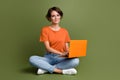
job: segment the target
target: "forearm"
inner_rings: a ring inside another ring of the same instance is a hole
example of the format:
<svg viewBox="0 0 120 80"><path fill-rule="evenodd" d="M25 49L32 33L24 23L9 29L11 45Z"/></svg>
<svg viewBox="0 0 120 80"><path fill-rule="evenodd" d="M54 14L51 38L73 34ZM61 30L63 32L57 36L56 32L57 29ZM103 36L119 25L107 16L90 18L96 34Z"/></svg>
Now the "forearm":
<svg viewBox="0 0 120 80"><path fill-rule="evenodd" d="M62 55L63 53L54 49L50 47L48 47L46 48L48 52L54 53L57 54Z"/></svg>
<svg viewBox="0 0 120 80"><path fill-rule="evenodd" d="M66 43L66 51L63 53L50 47L51 46L47 47L46 47L48 52L50 52L62 55L62 54L67 53L69 53L69 45L70 44Z"/></svg>
<svg viewBox="0 0 120 80"><path fill-rule="evenodd" d="M69 43L66 43L66 52L69 52Z"/></svg>
<svg viewBox="0 0 120 80"><path fill-rule="evenodd" d="M48 52L54 53L57 54L62 55L65 54L55 49L50 46L48 41L45 41L44 44Z"/></svg>

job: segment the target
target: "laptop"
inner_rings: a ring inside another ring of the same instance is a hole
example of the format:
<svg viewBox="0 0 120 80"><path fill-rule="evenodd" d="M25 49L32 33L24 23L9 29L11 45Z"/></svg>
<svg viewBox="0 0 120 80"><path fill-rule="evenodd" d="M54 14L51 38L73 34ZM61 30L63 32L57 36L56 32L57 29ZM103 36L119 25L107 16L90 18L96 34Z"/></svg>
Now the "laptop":
<svg viewBox="0 0 120 80"><path fill-rule="evenodd" d="M70 40L70 45L68 58L82 57L86 56L87 44L87 40Z"/></svg>

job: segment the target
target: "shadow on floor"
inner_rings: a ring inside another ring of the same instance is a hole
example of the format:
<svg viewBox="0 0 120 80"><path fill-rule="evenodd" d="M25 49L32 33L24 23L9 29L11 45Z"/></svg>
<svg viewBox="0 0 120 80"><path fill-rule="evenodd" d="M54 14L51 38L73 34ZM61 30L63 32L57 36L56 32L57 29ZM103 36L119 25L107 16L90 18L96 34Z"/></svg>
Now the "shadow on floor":
<svg viewBox="0 0 120 80"><path fill-rule="evenodd" d="M28 67L23 69L22 68L21 72L27 74L32 74L36 75L37 69L38 68L32 67Z"/></svg>

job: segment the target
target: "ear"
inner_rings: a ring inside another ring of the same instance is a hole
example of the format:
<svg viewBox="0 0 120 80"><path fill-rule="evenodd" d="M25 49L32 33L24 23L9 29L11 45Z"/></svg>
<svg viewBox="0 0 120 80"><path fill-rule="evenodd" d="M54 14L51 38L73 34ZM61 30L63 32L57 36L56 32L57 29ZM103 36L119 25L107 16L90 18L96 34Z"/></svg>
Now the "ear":
<svg viewBox="0 0 120 80"><path fill-rule="evenodd" d="M48 19L51 23L51 18L49 18Z"/></svg>

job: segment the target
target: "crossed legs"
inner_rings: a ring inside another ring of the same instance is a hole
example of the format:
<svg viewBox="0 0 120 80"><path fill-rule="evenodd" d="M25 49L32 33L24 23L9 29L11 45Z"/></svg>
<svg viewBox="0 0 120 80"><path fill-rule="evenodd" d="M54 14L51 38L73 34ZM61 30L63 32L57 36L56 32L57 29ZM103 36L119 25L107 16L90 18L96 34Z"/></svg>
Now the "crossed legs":
<svg viewBox="0 0 120 80"><path fill-rule="evenodd" d="M63 70L72 68L76 67L79 63L79 59L78 58L66 59L62 60L62 59L57 63L53 65L52 63L54 62L50 60L52 59L49 59L45 57L35 56L31 56L29 60L32 65L40 69L42 69L47 71L51 73L55 72L56 73L63 73Z"/></svg>

